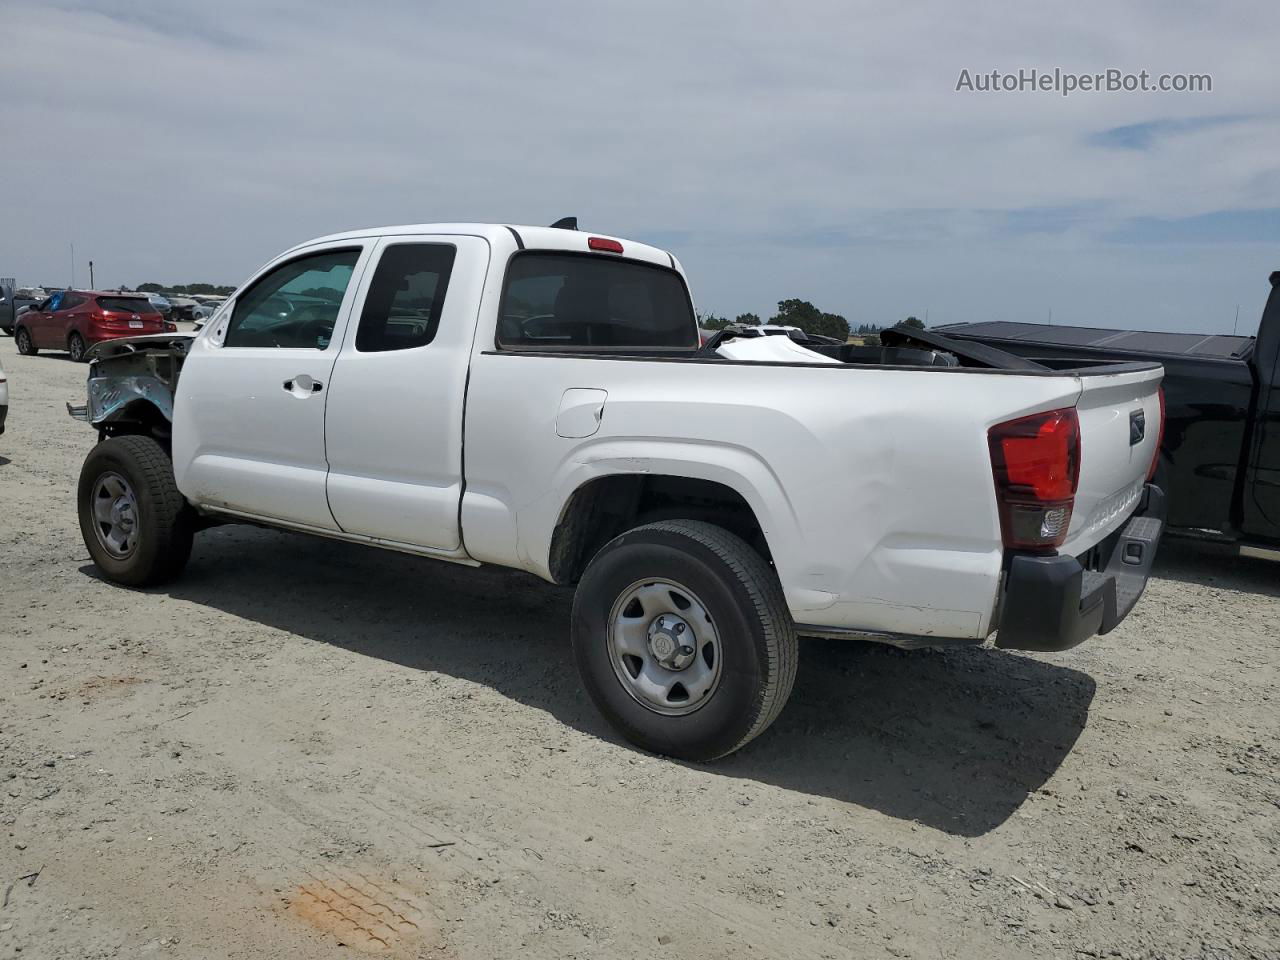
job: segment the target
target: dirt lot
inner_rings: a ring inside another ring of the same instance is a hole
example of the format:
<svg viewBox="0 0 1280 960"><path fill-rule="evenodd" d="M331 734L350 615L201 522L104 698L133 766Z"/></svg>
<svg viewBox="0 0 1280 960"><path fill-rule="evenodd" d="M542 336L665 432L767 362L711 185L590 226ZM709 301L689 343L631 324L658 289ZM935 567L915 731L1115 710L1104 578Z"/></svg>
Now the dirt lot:
<svg viewBox="0 0 1280 960"><path fill-rule="evenodd" d="M132 593L97 580L78 533L71 490L92 432L65 416L63 401L82 397L85 370L59 355L16 357L11 339L0 338L13 404L0 458L0 957L322 958L361 955L467 958L1280 957L1280 709L1280 567L1169 544L1143 604L1117 632L1063 655L1024 657L983 649L911 653L847 643L806 642L793 701L773 729L737 756L711 767L648 757L616 741L580 692L565 640L569 595L525 576L465 569L282 533L227 526L200 536L187 577L168 589Z"/></svg>

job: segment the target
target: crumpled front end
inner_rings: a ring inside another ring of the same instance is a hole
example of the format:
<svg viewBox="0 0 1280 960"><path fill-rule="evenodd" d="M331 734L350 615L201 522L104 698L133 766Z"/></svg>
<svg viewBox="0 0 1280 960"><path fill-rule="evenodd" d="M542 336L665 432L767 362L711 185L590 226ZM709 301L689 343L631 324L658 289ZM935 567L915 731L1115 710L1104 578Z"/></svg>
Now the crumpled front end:
<svg viewBox="0 0 1280 960"><path fill-rule="evenodd" d="M104 430L109 424L135 422L172 422L174 392L191 337L152 336L106 341L89 350L90 368L87 389L87 402L82 405L67 404L68 415Z"/></svg>

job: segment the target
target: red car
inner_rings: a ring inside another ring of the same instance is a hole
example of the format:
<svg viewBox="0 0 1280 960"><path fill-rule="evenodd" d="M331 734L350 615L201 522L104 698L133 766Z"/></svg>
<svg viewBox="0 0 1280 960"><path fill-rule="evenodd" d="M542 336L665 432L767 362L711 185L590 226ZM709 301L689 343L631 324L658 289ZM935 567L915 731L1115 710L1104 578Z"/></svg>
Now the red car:
<svg viewBox="0 0 1280 960"><path fill-rule="evenodd" d="M176 325L165 320L145 295L89 291L65 290L20 313L15 319L14 336L19 353L32 356L42 349L67 351L73 361L82 362L87 348L101 341L124 337L177 331Z"/></svg>

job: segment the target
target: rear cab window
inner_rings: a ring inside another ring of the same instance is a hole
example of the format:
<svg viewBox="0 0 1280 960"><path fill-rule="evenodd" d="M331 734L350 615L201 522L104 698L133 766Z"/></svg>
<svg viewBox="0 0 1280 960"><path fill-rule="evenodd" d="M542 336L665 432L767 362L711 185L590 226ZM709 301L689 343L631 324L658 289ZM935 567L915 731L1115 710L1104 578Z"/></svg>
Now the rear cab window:
<svg viewBox="0 0 1280 960"><path fill-rule="evenodd" d="M639 261L568 252L531 250L517 253L508 264L499 311L496 341L500 349L553 351L634 350L655 351L697 350L699 339L692 304L683 279L675 270Z"/></svg>

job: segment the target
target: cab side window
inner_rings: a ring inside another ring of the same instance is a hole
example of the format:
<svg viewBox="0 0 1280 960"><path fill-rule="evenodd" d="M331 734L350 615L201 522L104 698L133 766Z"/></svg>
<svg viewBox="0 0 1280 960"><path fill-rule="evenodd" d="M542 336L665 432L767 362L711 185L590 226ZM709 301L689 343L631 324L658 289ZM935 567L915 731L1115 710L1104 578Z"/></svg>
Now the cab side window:
<svg viewBox="0 0 1280 960"><path fill-rule="evenodd" d="M361 352L385 352L425 346L433 340L438 328L456 251L452 244L404 243L389 246L383 251L366 296L357 332L356 349Z"/></svg>
<svg viewBox="0 0 1280 960"><path fill-rule="evenodd" d="M360 253L359 247L307 255L281 265L262 277L237 298L224 340L224 347L261 347L326 349L330 343L340 307Z"/></svg>

